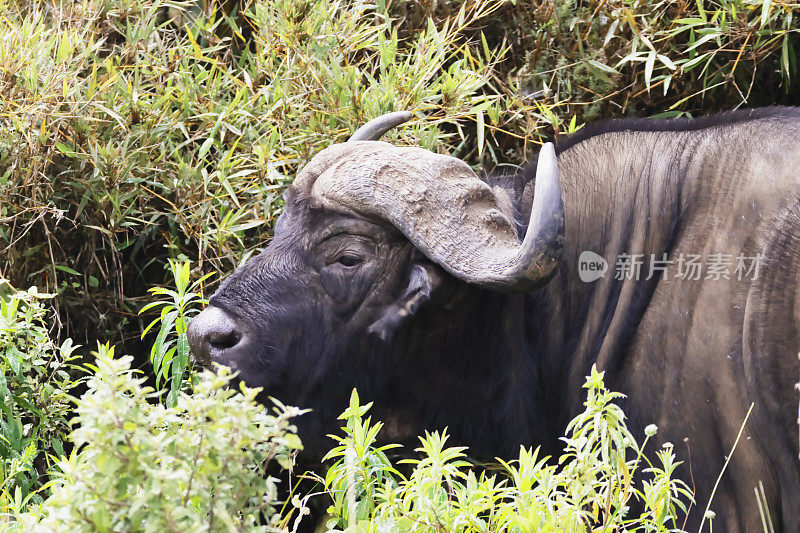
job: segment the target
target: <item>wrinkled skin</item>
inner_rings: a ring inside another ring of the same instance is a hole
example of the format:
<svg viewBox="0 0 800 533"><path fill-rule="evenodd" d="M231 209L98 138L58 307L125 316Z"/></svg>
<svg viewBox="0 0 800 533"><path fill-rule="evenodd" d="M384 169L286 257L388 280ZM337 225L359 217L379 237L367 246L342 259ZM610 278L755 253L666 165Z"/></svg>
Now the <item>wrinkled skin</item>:
<svg viewBox="0 0 800 533"><path fill-rule="evenodd" d="M314 410L297 421L308 456L318 459L332 444L322 436L335 430L351 389L357 387L364 401L374 401L374 416L387 423L382 439L412 445L422 431L447 428L455 444L465 444L478 459L516 456L519 445L542 445L544 453L558 454L560 436L568 420L582 409L582 383L593 363L606 372L606 385L629 396L623 403L634 436L654 421L659 427L657 442L672 441L683 464L676 473L698 492L686 528L696 530L712 488L752 401L755 408L712 504L719 531L752 531L761 528L753 487L762 482L773 522L779 531L797 531L800 520L800 470L798 466L797 396L792 387L800 375L800 183L799 112L787 109L760 117L728 116L716 127L702 129L689 123L650 123L650 131L625 131L619 126L567 145L558 155L566 223L566 248L556 276L543 288L525 294L477 288L453 277L428 260L388 222L318 205L307 191L291 188L271 245L228 278L189 330L193 351L202 362L216 361L236 368L244 381L285 402ZM679 258L679 254L765 254L760 276L754 280L614 279L614 259L623 252ZM508 196L522 235L531 200L531 171L492 180L497 192ZM611 262L609 276L590 284L578 280L578 256L583 250L595 251ZM768 140L754 151L753 139Z"/></svg>
<svg viewBox="0 0 800 533"><path fill-rule="evenodd" d="M507 390L473 386L486 378L502 383L507 377L491 378L507 367L482 355L489 352L512 353L498 323L496 335L487 338L485 329L468 330L469 323L486 322L508 297L473 288L447 275L418 252L397 230L351 213L337 213L324 208L308 209L290 195L269 247L230 276L211 299L211 306L233 317L243 337L230 347L231 339L221 339L219 348L212 346L204 361L220 362L237 370L248 385L263 387L266 393L284 402L313 410L297 421L308 459L319 459L332 445L325 435L339 430L338 416L355 386L366 400L375 401L374 415L385 423L383 439L413 445L422 428L445 428L455 433L469 433L472 451L488 458L500 453L513 455L521 443L532 440L528 432L512 436L498 453L496 438L504 432L495 419L494 402L502 402ZM425 304L411 321L400 317L409 300L424 298ZM449 414L466 407L472 414L469 420L454 420ZM530 391L524 391L523 404L529 401ZM270 317L259 324L252 317ZM522 295L511 297L521 305ZM511 322L523 323L517 316Z"/></svg>
<svg viewBox="0 0 800 533"><path fill-rule="evenodd" d="M306 210L289 202L276 228L274 239L266 251L250 261L229 278L211 300L211 304L236 316L238 323L245 325L247 333L234 350L228 349L219 361L237 370L248 385L264 387L265 391L286 403L314 409L299 421L306 448L320 453L328 444L323 435L338 428L322 422L336 419L353 385L342 381L341 376L353 374L377 380L379 374L387 374L386 361L381 361L381 353L386 351L383 341L373 335L363 335L366 330L392 302L390 296L402 290L403 277L416 250L397 232L359 217L318 210ZM265 323L256 322L253 317L269 317ZM217 350L211 347L211 360L217 360ZM300 236L296 228L305 228ZM321 437L319 446L313 441Z"/></svg>

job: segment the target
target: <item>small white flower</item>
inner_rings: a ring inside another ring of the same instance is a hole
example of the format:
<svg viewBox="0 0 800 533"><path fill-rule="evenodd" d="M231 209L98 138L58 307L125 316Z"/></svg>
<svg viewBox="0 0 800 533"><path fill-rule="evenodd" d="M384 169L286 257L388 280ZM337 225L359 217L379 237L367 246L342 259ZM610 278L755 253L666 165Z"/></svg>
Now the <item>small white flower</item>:
<svg viewBox="0 0 800 533"><path fill-rule="evenodd" d="M658 427L654 424L649 424L645 429L645 434L647 437L651 437L655 435L657 433Z"/></svg>

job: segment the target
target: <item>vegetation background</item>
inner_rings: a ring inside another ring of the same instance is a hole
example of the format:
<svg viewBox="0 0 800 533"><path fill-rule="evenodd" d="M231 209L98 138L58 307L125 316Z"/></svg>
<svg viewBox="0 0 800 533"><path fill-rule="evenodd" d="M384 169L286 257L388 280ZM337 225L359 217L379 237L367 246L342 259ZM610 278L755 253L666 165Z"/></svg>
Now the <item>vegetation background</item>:
<svg viewBox="0 0 800 533"><path fill-rule="evenodd" d="M384 112L408 108L416 119L390 139L449 153L483 169L535 159L538 143L590 121L621 116L695 116L738 107L800 103L798 57L800 3L763 0L695 0L419 1L276 0L253 2L129 0L1 0L0 11L0 275L19 288L35 285L43 292L55 293L52 335L91 346L98 340L119 343L144 362L147 349L139 340L146 319L138 316L149 289L170 279L169 259L192 261L193 275L229 272L266 242L281 207L281 193L301 166L321 148L346 139L358 125ZM203 295L213 290L221 277L213 276L200 287Z"/></svg>
<svg viewBox="0 0 800 533"><path fill-rule="evenodd" d="M156 387L173 372L169 410L178 408L186 354L183 337L193 302L212 292L221 278L269 241L283 191L299 168L324 146L345 140L362 123L385 112L404 109L414 111L414 121L390 134L390 140L452 154L485 171L535 160L537 145L593 120L626 116L695 116L741 107L799 103L800 4L781 0L517 0L444 1L346 0L171 1L161 0L0 0L0 280L3 309L2 362L9 388L1 393L16 400L4 412L0 453L7 462L4 476L25 495L43 483L35 477L62 455L69 410L66 394L86 388L77 378L84 348L107 342L134 358ZM147 290L174 284L177 291L160 290L166 301L140 312L152 300ZM141 334L153 319L158 326L143 339ZM38 293L56 295L43 301Z"/></svg>

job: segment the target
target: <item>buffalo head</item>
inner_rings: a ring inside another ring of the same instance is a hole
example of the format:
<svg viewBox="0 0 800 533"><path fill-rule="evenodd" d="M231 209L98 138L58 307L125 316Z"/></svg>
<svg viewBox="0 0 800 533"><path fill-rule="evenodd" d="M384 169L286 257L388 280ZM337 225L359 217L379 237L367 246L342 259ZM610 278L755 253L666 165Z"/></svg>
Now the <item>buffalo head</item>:
<svg viewBox="0 0 800 533"><path fill-rule="evenodd" d="M460 160L418 148L398 147L377 140L385 131L411 118L409 113L393 113L366 124L349 142L324 149L305 166L285 194L285 207L268 248L232 273L210 299L210 305L190 323L189 338L194 356L202 363L216 362L232 367L248 385L263 387L264 393L287 403L313 409L297 423L307 449L324 448L320 438L332 429L351 389L357 386L365 399L375 400L379 415L392 419L392 400L380 401L389 394L402 395L418 364L410 346L442 346L464 333L436 318L456 305L469 305L469 291L509 293L528 291L544 284L553 275L561 253L564 228L563 208L553 146L546 144L540 155L531 214L521 243L507 202ZM398 417L388 436L401 441L422 431L413 416Z"/></svg>

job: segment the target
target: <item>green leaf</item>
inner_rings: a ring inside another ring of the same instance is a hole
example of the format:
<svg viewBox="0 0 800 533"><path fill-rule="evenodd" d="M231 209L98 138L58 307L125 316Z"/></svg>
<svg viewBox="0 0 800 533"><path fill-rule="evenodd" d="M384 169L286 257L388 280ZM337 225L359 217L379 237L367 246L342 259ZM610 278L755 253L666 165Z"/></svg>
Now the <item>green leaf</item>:
<svg viewBox="0 0 800 533"><path fill-rule="evenodd" d="M763 27L767 22L769 18L771 5L771 0L762 0L762 7L760 19L760 27L764 28Z"/></svg>
<svg viewBox="0 0 800 533"><path fill-rule="evenodd" d="M711 33L706 35L705 35L699 39L690 46L682 52L686 53L693 51L700 46L713 39L719 39L721 33Z"/></svg>
<svg viewBox="0 0 800 533"><path fill-rule="evenodd" d="M177 359L173 363L173 369L172 376L174 380L177 376L178 381L182 381L184 373L188 365L190 352L188 342L188 338L186 333L181 333L178 338L177 349Z"/></svg>
<svg viewBox="0 0 800 533"><path fill-rule="evenodd" d="M189 262L184 262L184 263L175 265L174 267L176 286L178 294L182 295L185 294L187 288L189 283L190 273L190 266Z"/></svg>
<svg viewBox="0 0 800 533"><path fill-rule="evenodd" d="M8 389L6 377L4 372L0 372L0 405L5 406L6 402L5 399L12 395Z"/></svg>
<svg viewBox="0 0 800 533"><path fill-rule="evenodd" d="M164 356L162 360L162 368L159 374L165 381L168 377L168 375L172 368L172 362L178 347L173 346L166 349Z"/></svg>
<svg viewBox="0 0 800 533"><path fill-rule="evenodd" d="M178 349L178 356L172 363L172 373L170 386L170 390L167 396L167 407L173 407L177 404L177 400L183 381L183 369L180 364L180 349Z"/></svg>
<svg viewBox="0 0 800 533"><path fill-rule="evenodd" d="M706 12L703 6L703 0L696 0L696 6L697 6L700 17L703 22L707 22L708 20Z"/></svg>
<svg viewBox="0 0 800 533"><path fill-rule="evenodd" d="M61 271L71 274L80 276L81 274L73 269L62 265L54 265L54 268Z"/></svg>
<svg viewBox="0 0 800 533"><path fill-rule="evenodd" d="M690 60L682 65L682 71L687 72L705 59L709 60L713 58L713 52L706 52Z"/></svg>
<svg viewBox="0 0 800 533"><path fill-rule="evenodd" d="M63 456L65 455L62 442L59 438L55 438L51 440L51 444L54 450L58 456Z"/></svg>
<svg viewBox="0 0 800 533"><path fill-rule="evenodd" d="M668 57L667 56L662 54L658 54L657 56L660 61L669 69L673 71L677 69L677 67L675 63Z"/></svg>
<svg viewBox="0 0 800 533"><path fill-rule="evenodd" d="M73 157L76 155L73 148L62 142L58 141L55 144L55 145L59 152L69 157Z"/></svg>
<svg viewBox="0 0 800 533"><path fill-rule="evenodd" d="M15 374L19 374L21 367L21 362L25 355L21 353L15 345L12 344L7 346L3 353L4 358L9 366Z"/></svg>
<svg viewBox="0 0 800 533"><path fill-rule="evenodd" d="M789 81L791 77L791 73L789 57L789 34L784 35L782 42L781 51L782 70L784 74L787 81Z"/></svg>
<svg viewBox="0 0 800 533"><path fill-rule="evenodd" d="M601 71L611 74L616 75L620 75L619 71L611 66L600 62L595 60L590 59L585 61L591 66Z"/></svg>
<svg viewBox="0 0 800 533"><path fill-rule="evenodd" d="M226 229L231 232L239 232L247 230L256 227L264 225L268 221L263 219L257 219L248 222L239 224L233 225Z"/></svg>
<svg viewBox="0 0 800 533"><path fill-rule="evenodd" d="M164 315L158 335L151 349L151 362L153 365L157 380L157 386L159 385L162 362L166 351L164 345L166 337L172 330L173 324L178 315L178 310L173 310Z"/></svg>
<svg viewBox="0 0 800 533"><path fill-rule="evenodd" d="M656 53L653 49L648 53L645 65L645 81L647 88L648 93L650 89L652 75L654 67L656 57Z"/></svg>
<svg viewBox="0 0 800 533"><path fill-rule="evenodd" d="M482 157L483 153L484 145L485 141L484 137L485 133L484 114L481 110L476 113L477 131L477 135L478 157Z"/></svg>

